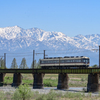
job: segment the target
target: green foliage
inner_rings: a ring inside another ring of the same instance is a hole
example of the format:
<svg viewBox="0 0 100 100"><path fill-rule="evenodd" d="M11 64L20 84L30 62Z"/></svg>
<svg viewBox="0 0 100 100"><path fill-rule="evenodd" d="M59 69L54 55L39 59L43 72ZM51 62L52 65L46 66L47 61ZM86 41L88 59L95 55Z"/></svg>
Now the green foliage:
<svg viewBox="0 0 100 100"><path fill-rule="evenodd" d="M85 96L84 92L83 94L79 93L75 93L67 92L63 95L63 97L72 98L76 98L74 97L78 98L85 97Z"/></svg>
<svg viewBox="0 0 100 100"><path fill-rule="evenodd" d="M37 64L35 59L34 64L34 68L37 68ZM33 70L33 63L32 61L31 67Z"/></svg>
<svg viewBox="0 0 100 100"><path fill-rule="evenodd" d="M25 84L26 85L20 85L18 89L15 90L17 91L15 91L13 96L12 99L15 100L30 100L32 96L32 93L30 88Z"/></svg>
<svg viewBox="0 0 100 100"><path fill-rule="evenodd" d="M23 84L33 84L33 80L32 80L26 79L28 80L22 79Z"/></svg>
<svg viewBox="0 0 100 100"><path fill-rule="evenodd" d="M3 91L0 91L0 100L7 100Z"/></svg>
<svg viewBox="0 0 100 100"><path fill-rule="evenodd" d="M49 87L56 87L58 83L58 80L56 79L44 79L43 82L44 86Z"/></svg>
<svg viewBox="0 0 100 100"><path fill-rule="evenodd" d="M4 63L4 59L1 58L0 61L0 69L4 69L5 68Z"/></svg>
<svg viewBox="0 0 100 100"><path fill-rule="evenodd" d="M24 58L23 58L19 67L21 69L27 69L28 67L26 63L26 59Z"/></svg>
<svg viewBox="0 0 100 100"><path fill-rule="evenodd" d="M34 69L38 68L42 68L40 66L40 58L38 62L37 63L35 59L34 63ZM31 68L33 68L33 63L32 61Z"/></svg>
<svg viewBox="0 0 100 100"><path fill-rule="evenodd" d="M14 91L8 91L10 92L5 92L4 96L4 100L11 100L11 99L13 95L12 92Z"/></svg>
<svg viewBox="0 0 100 100"><path fill-rule="evenodd" d="M14 58L12 62L11 67L13 69L17 69L18 67L17 62L16 64L16 59Z"/></svg>
<svg viewBox="0 0 100 100"><path fill-rule="evenodd" d="M84 83L85 79L86 78L81 78L81 82L82 80Z"/></svg>
<svg viewBox="0 0 100 100"><path fill-rule="evenodd" d="M13 80L13 77L9 77L7 76L5 77L4 78L4 84L11 84Z"/></svg>
<svg viewBox="0 0 100 100"><path fill-rule="evenodd" d="M98 68L98 65L94 64L96 65L90 66L93 68Z"/></svg>
<svg viewBox="0 0 100 100"><path fill-rule="evenodd" d="M50 91L47 95L45 94L41 94L35 99L38 100L56 100L56 93L52 91Z"/></svg>

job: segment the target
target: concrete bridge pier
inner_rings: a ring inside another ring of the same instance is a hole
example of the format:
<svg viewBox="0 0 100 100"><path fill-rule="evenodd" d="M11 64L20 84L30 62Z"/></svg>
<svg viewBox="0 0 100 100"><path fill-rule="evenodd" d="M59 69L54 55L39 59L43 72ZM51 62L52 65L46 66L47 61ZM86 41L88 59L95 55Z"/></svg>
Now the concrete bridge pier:
<svg viewBox="0 0 100 100"><path fill-rule="evenodd" d="M4 77L6 73L0 73L0 86L3 86L4 78Z"/></svg>
<svg viewBox="0 0 100 100"><path fill-rule="evenodd" d="M22 77L21 73L14 73L13 76L13 81L12 86L17 87L22 83Z"/></svg>
<svg viewBox="0 0 100 100"><path fill-rule="evenodd" d="M92 73L88 75L88 81L87 88L87 92L96 92L100 90L99 79L99 74L94 74Z"/></svg>
<svg viewBox="0 0 100 100"><path fill-rule="evenodd" d="M43 82L43 78L45 74L41 73L37 73L33 74L34 79L33 88L34 89L43 89L43 85L44 87Z"/></svg>
<svg viewBox="0 0 100 100"><path fill-rule="evenodd" d="M58 82L57 89L68 89L68 81L69 79L68 74L64 73L65 74L61 73L58 75Z"/></svg>

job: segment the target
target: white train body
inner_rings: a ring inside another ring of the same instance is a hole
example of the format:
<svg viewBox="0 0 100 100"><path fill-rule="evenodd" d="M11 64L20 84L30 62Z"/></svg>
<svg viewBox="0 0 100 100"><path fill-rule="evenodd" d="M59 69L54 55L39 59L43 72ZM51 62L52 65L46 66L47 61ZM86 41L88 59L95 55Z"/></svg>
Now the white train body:
<svg viewBox="0 0 100 100"><path fill-rule="evenodd" d="M79 68L77 67L82 68L80 67L85 68L89 67L89 58L84 56L79 56L73 57L74 56L70 57L63 57L65 58L59 57L54 57L50 58L52 57L43 59L40 60L40 64L41 68L46 69L51 69L51 68L55 69L58 68L56 69L63 68L63 69L70 68L77 68L75 67Z"/></svg>

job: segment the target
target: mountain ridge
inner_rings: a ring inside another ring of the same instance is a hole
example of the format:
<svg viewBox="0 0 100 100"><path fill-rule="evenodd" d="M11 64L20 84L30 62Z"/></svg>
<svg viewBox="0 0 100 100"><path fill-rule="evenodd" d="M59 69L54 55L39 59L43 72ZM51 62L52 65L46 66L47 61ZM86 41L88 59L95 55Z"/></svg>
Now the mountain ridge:
<svg viewBox="0 0 100 100"><path fill-rule="evenodd" d="M49 32L36 28L24 29L18 26L12 26L14 27L10 27L0 28L0 50L6 50L12 52L24 51L41 50L55 50L53 51L60 50L58 51L63 50L70 50L71 53L73 49L74 50L77 49L78 51L85 50L89 50L90 52L90 54L86 54L81 52L82 53L78 53L78 55L88 55L88 56L93 58L93 55L95 59L97 55L96 53L92 52L93 47L94 48L98 48L98 47L100 43L100 34L84 35L86 36L84 36L80 34L74 37L70 37L66 35L61 32ZM93 60L91 61L96 63L98 62L93 59ZM96 56L94 55L96 54Z"/></svg>

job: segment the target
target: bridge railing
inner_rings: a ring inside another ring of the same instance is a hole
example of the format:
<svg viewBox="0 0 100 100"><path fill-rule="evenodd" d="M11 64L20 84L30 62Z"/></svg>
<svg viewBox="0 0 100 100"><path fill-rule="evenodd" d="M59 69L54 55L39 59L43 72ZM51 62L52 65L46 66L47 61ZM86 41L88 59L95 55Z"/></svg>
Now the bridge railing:
<svg viewBox="0 0 100 100"><path fill-rule="evenodd" d="M85 69L0 69L0 73L46 73L50 74L48 73L55 74L62 73L75 74L85 74L94 73L98 73L99 74L100 73L100 69L98 68L89 68Z"/></svg>

